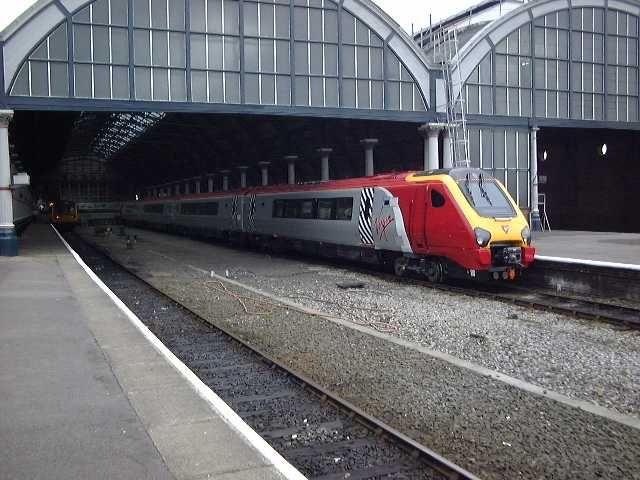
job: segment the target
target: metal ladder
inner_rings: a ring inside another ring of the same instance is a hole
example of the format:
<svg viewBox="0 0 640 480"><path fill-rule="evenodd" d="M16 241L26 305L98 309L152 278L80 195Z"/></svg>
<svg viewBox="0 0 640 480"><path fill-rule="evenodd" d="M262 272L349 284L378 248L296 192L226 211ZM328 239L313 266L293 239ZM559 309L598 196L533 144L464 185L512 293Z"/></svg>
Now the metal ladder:
<svg viewBox="0 0 640 480"><path fill-rule="evenodd" d="M450 30L442 30L431 34L436 36L432 40L434 47L434 62L440 63L446 91L446 109L447 129L453 160L454 167L465 168L470 168L469 151L469 141L466 120L466 106L462 88L464 84L460 70L457 30L455 28ZM456 96L456 90L460 90L460 94Z"/></svg>
<svg viewBox="0 0 640 480"><path fill-rule="evenodd" d="M546 194L540 193L538 196L538 206L540 217L542 229L544 231L551 231L551 228L546 209Z"/></svg>

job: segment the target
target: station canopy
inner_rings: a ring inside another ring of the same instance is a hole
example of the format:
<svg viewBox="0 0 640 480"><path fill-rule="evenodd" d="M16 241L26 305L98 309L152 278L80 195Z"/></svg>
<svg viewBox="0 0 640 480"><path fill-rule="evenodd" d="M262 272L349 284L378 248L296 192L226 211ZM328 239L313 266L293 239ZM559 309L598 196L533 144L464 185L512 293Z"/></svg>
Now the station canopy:
<svg viewBox="0 0 640 480"><path fill-rule="evenodd" d="M429 89L430 73L423 53L398 25L369 0L120 0L40 0L0 34L2 56L1 101L5 108L38 110L196 112L245 113L389 119L421 121L430 108Z"/></svg>

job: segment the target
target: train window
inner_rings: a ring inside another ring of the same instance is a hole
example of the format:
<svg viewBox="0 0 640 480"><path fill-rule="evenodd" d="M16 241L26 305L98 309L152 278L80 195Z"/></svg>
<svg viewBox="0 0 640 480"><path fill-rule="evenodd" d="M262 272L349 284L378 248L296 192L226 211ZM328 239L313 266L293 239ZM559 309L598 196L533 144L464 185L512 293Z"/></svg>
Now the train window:
<svg viewBox="0 0 640 480"><path fill-rule="evenodd" d="M336 207L335 220L351 220L352 216L353 208L353 200L352 196L347 198L336 198Z"/></svg>
<svg viewBox="0 0 640 480"><path fill-rule="evenodd" d="M512 217L516 214L507 196L492 179L483 179L483 181L465 181L461 182L461 188L470 203L481 216L486 217Z"/></svg>
<svg viewBox="0 0 640 480"><path fill-rule="evenodd" d="M309 199L301 200L301 205L299 214L300 218L307 219L311 219L315 218L314 211L314 200Z"/></svg>
<svg viewBox="0 0 640 480"><path fill-rule="evenodd" d="M301 200L285 200L285 209L284 213L286 218L298 218L299 216Z"/></svg>
<svg viewBox="0 0 640 480"><path fill-rule="evenodd" d="M164 209L164 205L162 204L152 204L148 205L144 205L143 210L145 213L162 214Z"/></svg>
<svg viewBox="0 0 640 480"><path fill-rule="evenodd" d="M284 218L285 201L280 199L276 200L274 200L273 205L273 215L271 215L275 218Z"/></svg>
<svg viewBox="0 0 640 480"><path fill-rule="evenodd" d="M480 216L487 217L510 218L517 215L506 192L504 192L493 177L487 173L479 170L471 169L453 169L450 174L456 182L469 203L476 211Z"/></svg>
<svg viewBox="0 0 640 480"><path fill-rule="evenodd" d="M284 200L282 199L274 200L273 207L273 218L280 218L316 219L329 220L351 220L353 208L353 198L349 197L347 198L313 199L292 199Z"/></svg>
<svg viewBox="0 0 640 480"><path fill-rule="evenodd" d="M444 206L445 204L445 197L439 192L435 190L431 190L431 203L434 208L440 208Z"/></svg>
<svg viewBox="0 0 640 480"><path fill-rule="evenodd" d="M182 215L199 215L214 216L218 215L218 202L198 202L194 203L192 202L190 203L183 203L180 207L180 211Z"/></svg>
<svg viewBox="0 0 640 480"><path fill-rule="evenodd" d="M317 210L317 218L324 220L331 220L333 217L333 212L335 208L335 199L318 199Z"/></svg>

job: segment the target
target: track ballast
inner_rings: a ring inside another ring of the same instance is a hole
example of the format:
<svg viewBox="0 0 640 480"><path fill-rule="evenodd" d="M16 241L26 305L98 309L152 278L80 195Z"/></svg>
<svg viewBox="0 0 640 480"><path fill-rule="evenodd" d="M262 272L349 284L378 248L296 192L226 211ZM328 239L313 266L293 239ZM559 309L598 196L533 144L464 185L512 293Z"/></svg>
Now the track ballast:
<svg viewBox="0 0 640 480"><path fill-rule="evenodd" d="M67 234L66 239L82 258L164 344L204 382L238 413L242 418L294 466L309 478L326 480L351 479L472 479L476 477L348 403L341 400L311 381L298 375L251 347L238 337L214 326L154 288L144 280L72 234Z"/></svg>

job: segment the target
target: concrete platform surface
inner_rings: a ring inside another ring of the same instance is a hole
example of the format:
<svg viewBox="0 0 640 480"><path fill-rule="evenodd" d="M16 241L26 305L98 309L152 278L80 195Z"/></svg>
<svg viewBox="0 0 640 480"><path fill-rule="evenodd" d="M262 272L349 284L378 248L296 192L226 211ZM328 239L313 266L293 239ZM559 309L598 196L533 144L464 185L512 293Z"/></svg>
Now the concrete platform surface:
<svg viewBox="0 0 640 480"><path fill-rule="evenodd" d="M552 231L548 232L535 232L533 245L537 248L537 256L550 257L558 257L600 262L608 262L640 266L640 234L628 233L598 232L570 231Z"/></svg>
<svg viewBox="0 0 640 480"><path fill-rule="evenodd" d="M207 478L234 480L287 478L279 466L257 449L226 419L198 394L191 383L162 356L114 303L89 277L48 225L36 224L28 228L21 241L19 258L0 258L0 479L184 479Z"/></svg>

